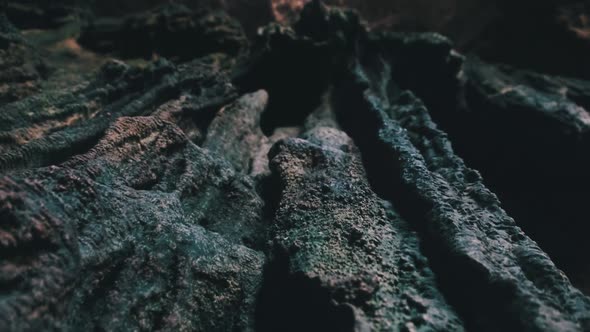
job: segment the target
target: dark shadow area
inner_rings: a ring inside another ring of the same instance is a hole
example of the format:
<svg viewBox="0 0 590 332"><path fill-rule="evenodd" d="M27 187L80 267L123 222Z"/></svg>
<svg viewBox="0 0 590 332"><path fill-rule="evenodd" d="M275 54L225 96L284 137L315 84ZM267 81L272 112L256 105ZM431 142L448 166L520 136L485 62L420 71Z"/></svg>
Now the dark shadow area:
<svg viewBox="0 0 590 332"><path fill-rule="evenodd" d="M468 165L481 173L487 187L499 197L503 207L522 229L546 251L558 267L568 275L574 285L584 292L590 295L590 264L586 257L590 247L587 235L590 231L590 220L587 205L590 198L590 134L586 132L576 132L570 123L564 123L552 117L540 106L534 104L534 99L543 104L543 98L532 94L528 96L530 103L494 104L491 97L485 97L468 82L464 88L465 95L461 96L438 93L445 90L430 88L437 93L425 94L419 89L414 90L426 103L433 119L448 135L455 151ZM584 95L569 97L574 101L585 107L589 104Z"/></svg>
<svg viewBox="0 0 590 332"><path fill-rule="evenodd" d="M338 112L340 123L361 150L364 163L372 189L382 198L392 202L400 214L420 235L421 248L428 260L439 284L439 288L447 300L457 311L464 322L467 330L474 331L521 331L524 327L515 315L511 308L515 290L509 285L505 285L490 283L485 271L469 257L453 252L447 243L441 243L441 237L434 237L426 213L432 210L431 204L419 198L414 188L408 187L402 183L402 171L394 151L379 138L379 115L368 105L362 94L365 88L348 75L337 80L338 84L334 96L334 107Z"/></svg>
<svg viewBox="0 0 590 332"><path fill-rule="evenodd" d="M256 331L261 332L274 332L278 331L291 332L307 331L312 332L353 332L355 327L354 313L350 307L346 306L333 304L331 300L332 296L319 283L319 279L311 280L302 275L289 273L289 259L285 253L275 258L265 269L263 286L261 290L256 308Z"/></svg>
<svg viewBox="0 0 590 332"><path fill-rule="evenodd" d="M329 78L326 72L329 67L330 56L317 46L301 40L297 40L288 35L273 35L267 43L269 49L264 49L250 60L242 65L235 74L234 82L245 93L265 89L269 94L269 103L261 119L261 128L266 135L272 135L276 128L302 125L307 116L321 103L321 97L329 82Z"/></svg>

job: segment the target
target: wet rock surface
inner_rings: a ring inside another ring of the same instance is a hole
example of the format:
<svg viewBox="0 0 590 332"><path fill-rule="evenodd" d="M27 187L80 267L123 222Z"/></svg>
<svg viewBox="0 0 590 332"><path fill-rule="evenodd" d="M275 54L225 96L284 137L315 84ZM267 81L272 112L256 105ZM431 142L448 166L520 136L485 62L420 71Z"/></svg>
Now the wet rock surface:
<svg viewBox="0 0 590 332"><path fill-rule="evenodd" d="M490 54L462 55L448 38L435 33L394 32L375 28L376 13L368 5L360 13L374 15L367 27L356 12L312 1L308 4L269 2L160 3L125 3L133 11L121 16L109 1L100 4L60 1L49 4L33 1L4 3L5 15L0 17L0 226L0 331L78 330L197 331L590 331L590 267L585 260L587 224L585 208L589 185L590 81L567 77L567 67L544 67L542 60L529 66L489 64ZM584 8L571 3L560 9L561 24L581 39L585 38ZM248 7L281 14L290 25L272 23L260 28L239 9Z"/></svg>

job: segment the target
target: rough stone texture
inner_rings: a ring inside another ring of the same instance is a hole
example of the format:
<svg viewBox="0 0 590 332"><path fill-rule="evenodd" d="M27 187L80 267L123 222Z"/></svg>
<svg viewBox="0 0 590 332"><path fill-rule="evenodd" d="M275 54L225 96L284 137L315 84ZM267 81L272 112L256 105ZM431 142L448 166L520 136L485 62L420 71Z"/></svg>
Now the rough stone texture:
<svg viewBox="0 0 590 332"><path fill-rule="evenodd" d="M159 6L173 4L185 6L197 11L223 11L238 19L249 35L254 35L257 29L273 20L273 14L270 1L266 0L134 0L43 0L4 0L0 5L6 12L10 20L20 28L25 29L54 28L80 21L84 22L90 19L103 18L118 18L151 10Z"/></svg>
<svg viewBox="0 0 590 332"><path fill-rule="evenodd" d="M17 29L9 22L4 14L0 14L0 105L21 99L38 91L40 81L46 73L47 69L45 62L42 60L36 49L25 40Z"/></svg>
<svg viewBox="0 0 590 332"><path fill-rule="evenodd" d="M445 135L433 124L422 103L411 94L402 92L405 87L424 95L428 87L439 87L436 82L450 82L450 88L459 89L452 73L460 68L462 58L451 52L447 41L435 36L406 36L402 38L386 34L366 34L354 27L356 23L347 13L333 12L315 3L307 6L294 30L277 29L269 30L267 40L274 41L283 39L288 48L299 44L301 49L312 49L334 65L316 74L303 73L307 78L328 76L326 86L334 82L332 101L344 129L348 131L359 145L375 190L399 208L401 213L418 231L425 241L425 251L441 281L443 291L465 320L468 327L477 330L588 330L589 299L576 290L543 252L500 207L497 198L484 187L478 173L464 166L462 160L455 155ZM419 71L415 83L404 74L423 64L421 60L429 57L440 58L433 64L427 63L428 68L442 69L431 71L432 82L420 82L425 72ZM284 54L278 49L273 55L287 61L292 53ZM442 97L435 93L424 97L432 102ZM392 42L403 51L388 51ZM261 70L263 74L272 73L275 68ZM411 54L422 54L413 63ZM272 45L266 59L273 57ZM315 31L309 27L323 27ZM444 101L452 103L453 97ZM275 58L273 63L282 63Z"/></svg>
<svg viewBox="0 0 590 332"><path fill-rule="evenodd" d="M385 163L375 166L382 192L405 208L413 210L405 212L427 238L433 260L449 296L463 314L470 317L468 324L479 330L513 329L528 330L572 330L588 330L590 301L579 290L575 289L536 244L502 210L496 197L484 187L478 173L464 166L463 162L454 154L445 135L432 124L422 104L409 94L404 94L390 110L391 120L386 114L383 106L369 94L363 99L363 89L359 88L358 95L360 108L374 114L365 127L360 127L358 135L375 135L362 138L367 143L360 148L373 149L369 154L369 163ZM483 297L487 300L485 304L479 303ZM350 121L360 121L357 117Z"/></svg>
<svg viewBox="0 0 590 332"><path fill-rule="evenodd" d="M587 1L573 0L548 0L536 1L528 0L516 2L505 0L497 1L497 6L500 14L483 30L478 39L472 40L469 49L477 53L489 61L506 63L524 68L545 72L549 74L569 76L590 79L590 67L585 60L590 53L590 42L587 24L590 12Z"/></svg>
<svg viewBox="0 0 590 332"><path fill-rule="evenodd" d="M172 124L148 117L124 118L118 120L92 150L61 165L40 169L35 172L6 176L1 180L2 212L2 250L4 258L1 267L3 296L0 309L1 330L32 330L44 327L61 329L226 330L234 328L245 329L252 323L249 317L261 274L262 255L240 244L244 236L260 222L258 211L262 205L248 180L235 175L225 164L214 159L189 141L179 129Z"/></svg>
<svg viewBox="0 0 590 332"><path fill-rule="evenodd" d="M496 13L496 1L464 0L444 0L435 2L427 0L396 0L392 1L380 0L365 1L359 0L329 0L324 3L335 6L355 8L372 29L389 29L397 31L435 31L451 33L453 37L464 39L472 38L492 20ZM297 19L298 14L309 0L272 0L273 10L277 20L283 22L289 22ZM455 31L458 26L462 26L464 31Z"/></svg>
<svg viewBox="0 0 590 332"><path fill-rule="evenodd" d="M51 1L41 0L20 0L16 1L8 0L4 0L0 5L12 22L17 26L22 29L55 28L73 21L81 12L83 1L77 0L55 0Z"/></svg>
<svg viewBox="0 0 590 332"><path fill-rule="evenodd" d="M271 169L281 187L279 203L272 232L276 270L269 278L270 285L262 306L265 310L262 331L299 331L346 330L372 331L399 330L462 331L462 323L442 298L435 285L434 279L425 259L419 252L417 238L389 204L379 199L370 187L363 168L359 152L350 138L339 130L328 127L318 127L302 135L305 139L288 139L275 144L272 151Z"/></svg>
<svg viewBox="0 0 590 332"><path fill-rule="evenodd" d="M195 10L205 10L224 11L231 16L239 20L240 23L248 35L254 35L259 27L268 24L273 18L272 10L270 1L266 0L174 0L173 3L180 4ZM151 9L159 5L173 2L169 0L125 0L124 2L116 0L101 0L92 2L90 6L95 16L118 17Z"/></svg>
<svg viewBox="0 0 590 332"><path fill-rule="evenodd" d="M106 52L125 57L144 57L149 58L156 55L182 60L186 60L216 52L225 52L235 56L248 44L240 24L228 17L224 12L206 12L194 11L182 5L170 4L159 7L151 11L119 19L109 18L95 20L83 29L79 41L83 46L99 52Z"/></svg>
<svg viewBox="0 0 590 332"><path fill-rule="evenodd" d="M590 68L586 60L590 53L590 8L587 1L571 0L522 0L517 2L508 0L378 0L326 0L327 4L353 8L357 10L370 28L376 30L391 30L399 32L437 32L451 37L462 51L477 53L486 60L505 63L548 73L590 79ZM283 22L292 22L296 21L303 6L313 0L271 0L276 20Z"/></svg>
<svg viewBox="0 0 590 332"><path fill-rule="evenodd" d="M179 96L184 92L191 93L194 113L221 105L233 98L233 90L226 78L206 63L199 61L180 66L177 71L168 61L160 61L144 69L129 66L119 61L111 61L103 67L96 80L66 92L60 91L39 95L5 106L0 112L0 128L2 132L0 168L4 170L47 165L61 161L92 146L111 123L121 116L134 116L150 114L160 104ZM199 113L190 115L198 118ZM199 89L200 85L207 88Z"/></svg>
<svg viewBox="0 0 590 332"><path fill-rule="evenodd" d="M585 192L590 182L587 170L590 165L588 150L590 142L589 132L590 118L588 112L590 93L590 84L586 81L548 76L504 66L494 66L486 64L475 58L469 58L462 70L466 88L460 106L435 113L456 142L457 148L470 164L482 171L485 180L499 195L506 208L568 274L579 287L588 289L588 265L585 255L587 244L585 237L589 227L585 217Z"/></svg>
<svg viewBox="0 0 590 332"><path fill-rule="evenodd" d="M511 108L524 113L529 112L538 116L550 118L550 122L562 125L558 129L573 136L582 136L587 132L590 125L590 119L585 109L589 105L590 87L586 81L541 75L533 72L515 70L505 66L493 66L482 62L475 58L470 58L464 66L464 75L467 82L467 96L468 102L479 108L483 112L490 112L492 108L499 109Z"/></svg>
<svg viewBox="0 0 590 332"><path fill-rule="evenodd" d="M9 88L0 103L0 331L63 330L304 331L590 331L589 276L584 206L588 191L588 112L590 85L587 81L546 75L483 61L454 51L452 41L436 33L412 33L369 30L354 11L326 7L318 0L305 5L293 27L270 23L250 42L237 22L218 9L235 14L251 34L253 18L246 23L243 1L162 4L158 1L121 3L132 10L120 16L111 0L100 3L52 2L52 6L69 5L65 20L40 1L28 0L21 5L47 17L32 30L20 32L2 18L1 49L0 83ZM582 38L586 29L581 9L572 5L563 10L563 23ZM271 2L251 2L254 8L269 8ZM32 28L26 23L31 11L15 26ZM124 60L108 59L111 53Z"/></svg>
<svg viewBox="0 0 590 332"><path fill-rule="evenodd" d="M224 156L237 170L254 176L268 173L268 159L267 155L271 146L271 140L265 136L260 127L260 119L268 103L268 94L263 90L243 96L230 105L221 109L217 114L208 128L207 138L204 147L214 153Z"/></svg>
<svg viewBox="0 0 590 332"><path fill-rule="evenodd" d="M408 218L422 227L434 260L442 260L439 272L459 310L469 317L468 324L479 330L509 329L534 330L585 330L589 328L589 299L576 290L537 245L523 233L501 208L496 197L484 187L479 175L465 166L460 158L455 155L445 134L438 130L420 101L410 94L397 92L393 81L391 89L367 89L370 85L366 77L372 77L359 66L348 77L356 83L342 83L343 90L336 100L342 104L348 128L366 155L370 173L372 164L380 191L405 208L411 206L413 210L405 212ZM486 297L485 310L475 309L481 297ZM454 274L444 275L455 269L462 271L459 277ZM354 114L355 106L366 112ZM356 88L356 96L347 101L346 96L353 96Z"/></svg>

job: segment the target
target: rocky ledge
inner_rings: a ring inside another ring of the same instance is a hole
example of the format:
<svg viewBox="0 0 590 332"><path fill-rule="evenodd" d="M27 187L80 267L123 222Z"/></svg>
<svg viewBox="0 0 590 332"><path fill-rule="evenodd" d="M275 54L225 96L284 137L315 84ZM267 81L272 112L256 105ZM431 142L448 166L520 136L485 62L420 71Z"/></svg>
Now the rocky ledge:
<svg viewBox="0 0 590 332"><path fill-rule="evenodd" d="M198 8L171 3L126 16L100 16L105 7L57 1L55 5L7 2L0 23L0 331L124 331L590 331L590 265L583 254L589 250L585 202L590 192L590 82L497 64L457 51L450 40L436 33L393 32L369 28L355 11L327 6L316 0L289 14L294 24L272 23L258 29L255 37L239 23L239 1Z"/></svg>

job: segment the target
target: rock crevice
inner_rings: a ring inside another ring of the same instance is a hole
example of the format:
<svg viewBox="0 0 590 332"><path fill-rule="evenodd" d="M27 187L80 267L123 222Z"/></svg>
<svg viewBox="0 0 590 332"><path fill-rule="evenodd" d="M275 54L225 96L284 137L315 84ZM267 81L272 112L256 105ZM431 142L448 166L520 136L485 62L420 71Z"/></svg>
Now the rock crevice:
<svg viewBox="0 0 590 332"><path fill-rule="evenodd" d="M0 90L0 331L62 330L303 331L590 331L590 306L584 257L584 201L587 191L589 82L547 75L496 64L458 53L449 39L435 33L395 33L368 29L354 11L326 6L315 0L303 7L292 27L275 23L262 27L254 40L249 40L238 22L212 5L213 10L170 4L141 13L112 18L93 16L94 7L65 3L59 15L42 6L34 14L44 16L43 31L22 33L0 15L0 85L11 88ZM47 46L77 25L77 35ZM18 8L23 16L35 5L32 0ZM195 36L195 43L185 47L187 36ZM16 26L32 25L22 17ZM63 23L67 28L50 30Z"/></svg>

